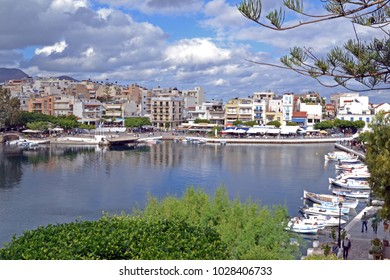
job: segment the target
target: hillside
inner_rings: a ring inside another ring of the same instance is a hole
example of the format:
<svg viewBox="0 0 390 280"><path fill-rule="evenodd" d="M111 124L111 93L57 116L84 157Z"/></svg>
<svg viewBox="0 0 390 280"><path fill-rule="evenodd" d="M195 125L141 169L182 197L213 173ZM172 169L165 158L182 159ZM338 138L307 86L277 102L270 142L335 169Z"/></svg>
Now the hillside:
<svg viewBox="0 0 390 280"><path fill-rule="evenodd" d="M21 70L20 69L12 68L0 68L0 83L13 79L21 79L27 77L29 76Z"/></svg>

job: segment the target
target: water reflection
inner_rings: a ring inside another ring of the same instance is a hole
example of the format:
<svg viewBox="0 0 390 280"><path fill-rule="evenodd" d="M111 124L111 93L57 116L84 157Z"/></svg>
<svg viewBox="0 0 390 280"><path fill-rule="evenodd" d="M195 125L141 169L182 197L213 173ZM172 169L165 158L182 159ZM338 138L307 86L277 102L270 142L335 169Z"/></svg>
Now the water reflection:
<svg viewBox="0 0 390 280"><path fill-rule="evenodd" d="M42 225L72 221L78 218L85 219L96 219L101 217L102 212L119 213L123 211L130 212L136 207L142 208L147 199L147 192L160 198L168 195L176 195L181 196L188 186L200 187L211 194L219 187L224 184L232 198L239 196L242 200L249 198L267 205L286 205L291 215L298 215L303 189L325 192L328 186L328 177L334 176L334 169L329 166L324 170L324 154L334 149L331 144L295 145L196 145L165 142L161 144L133 148L115 147L46 145L34 151L8 151L5 146L0 147L0 219L2 223L0 234L0 244L14 233L19 233L26 229Z"/></svg>

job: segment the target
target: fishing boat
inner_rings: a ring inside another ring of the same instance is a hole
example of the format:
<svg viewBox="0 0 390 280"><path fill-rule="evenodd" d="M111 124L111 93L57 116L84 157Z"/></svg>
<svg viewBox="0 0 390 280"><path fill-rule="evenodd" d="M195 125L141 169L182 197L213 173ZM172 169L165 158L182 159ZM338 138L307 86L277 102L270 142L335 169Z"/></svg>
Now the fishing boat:
<svg viewBox="0 0 390 280"><path fill-rule="evenodd" d="M340 214L348 215L350 210L350 208L346 207L342 204L340 209L338 204L330 203L324 203L322 204L314 203L312 207L315 208L321 209L328 210L338 211L342 213Z"/></svg>
<svg viewBox="0 0 390 280"><path fill-rule="evenodd" d="M324 224L326 228L327 227L338 226L339 224L342 225L347 223L347 221L343 219L341 219L337 217L328 216L320 215L308 215L304 214L304 218L318 222L320 224Z"/></svg>
<svg viewBox="0 0 390 280"><path fill-rule="evenodd" d="M320 228L322 229L326 227L323 223L319 225L319 223L313 220L295 217L290 220L285 228L285 230L297 233L308 234L317 234L317 233Z"/></svg>
<svg viewBox="0 0 390 280"><path fill-rule="evenodd" d="M339 211L337 210L321 209L323 208L311 207L305 206L300 209L300 210L303 214L312 215L317 215L328 216L337 217L340 215ZM344 215L342 212L341 214Z"/></svg>
<svg viewBox="0 0 390 280"><path fill-rule="evenodd" d="M330 161L331 160L338 160L353 159L357 159L357 156L356 156L344 151L332 151L334 152L330 152L324 155L325 159L326 160Z"/></svg>
<svg viewBox="0 0 390 280"><path fill-rule="evenodd" d="M332 193L336 195L342 196L359 199L368 199L370 195L370 191L364 190L355 190L340 188L332 188Z"/></svg>
<svg viewBox="0 0 390 280"><path fill-rule="evenodd" d="M363 163L343 163L341 164L335 164L335 169L338 171L352 171L360 169L367 171L367 166Z"/></svg>
<svg viewBox="0 0 390 280"><path fill-rule="evenodd" d="M349 189L369 190L371 189L367 180L363 180L347 179L337 179L329 178L329 183L338 187Z"/></svg>
<svg viewBox="0 0 390 280"><path fill-rule="evenodd" d="M328 204L326 205L332 204L336 205L340 202L342 203L344 207L351 208L356 208L359 202L357 199L349 198L347 198L344 196L329 194L318 194L304 190L303 193L304 193L303 197L306 199L310 200L315 203L322 204Z"/></svg>
<svg viewBox="0 0 390 280"><path fill-rule="evenodd" d="M353 171L355 170L349 171L344 171L337 176L336 175L336 179L348 179L363 180L367 180L370 178L371 174L366 170L362 169L357 169L361 171Z"/></svg>

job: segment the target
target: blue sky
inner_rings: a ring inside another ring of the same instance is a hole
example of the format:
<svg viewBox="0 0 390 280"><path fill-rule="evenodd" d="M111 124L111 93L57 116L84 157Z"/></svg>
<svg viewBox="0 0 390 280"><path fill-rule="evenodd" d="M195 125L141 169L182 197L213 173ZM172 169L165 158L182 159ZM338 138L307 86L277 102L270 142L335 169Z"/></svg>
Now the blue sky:
<svg viewBox="0 0 390 280"><path fill-rule="evenodd" d="M289 48L295 46L311 46L319 56L334 46L342 44L349 38L353 37L353 31L349 22L331 22L297 29L290 32L277 32L261 28L243 17L236 8L239 0L89 0L2 0L2 8L0 12L0 67L13 67L21 69L31 76L46 76L69 75L77 79L108 80L124 84L137 83L148 88L157 87L176 87L180 89L191 89L197 86L203 87L209 100L214 98L227 100L234 97L247 97L257 91L270 90L280 94L287 92L303 93L309 91L316 91L326 96L332 93L347 92L342 88L324 88L314 81L289 71L247 63L246 58L262 62L277 63L280 56L288 53ZM264 11L279 7L282 0L264 0ZM318 1L305 1L307 10L318 10ZM388 92L379 92L372 101L388 98ZM365 38L369 38L370 34L362 30L360 35ZM290 20L297 20L292 17L286 17Z"/></svg>

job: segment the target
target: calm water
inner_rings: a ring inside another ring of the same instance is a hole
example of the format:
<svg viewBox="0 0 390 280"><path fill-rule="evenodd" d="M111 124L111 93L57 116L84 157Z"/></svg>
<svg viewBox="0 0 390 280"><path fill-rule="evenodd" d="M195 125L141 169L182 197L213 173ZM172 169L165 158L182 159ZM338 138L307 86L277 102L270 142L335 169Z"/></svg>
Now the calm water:
<svg viewBox="0 0 390 280"><path fill-rule="evenodd" d="M266 205L282 204L286 205L291 215L298 215L298 209L303 203L301 199L304 189L317 192L328 192L328 178L335 175L334 164L324 165L324 154L335 149L333 144L283 145L199 145L165 142L159 145L148 146L134 150L110 150L91 147L50 146L42 147L36 151L21 151L0 145L0 245L9 240L13 234L20 234L27 229L33 229L40 225L62 223L76 220L99 219L103 212L115 213L130 212L135 207L143 207L148 193L161 198L168 194L180 196L188 186L200 187L212 194L216 188L224 184L232 198L239 196L243 201L249 197Z"/></svg>

